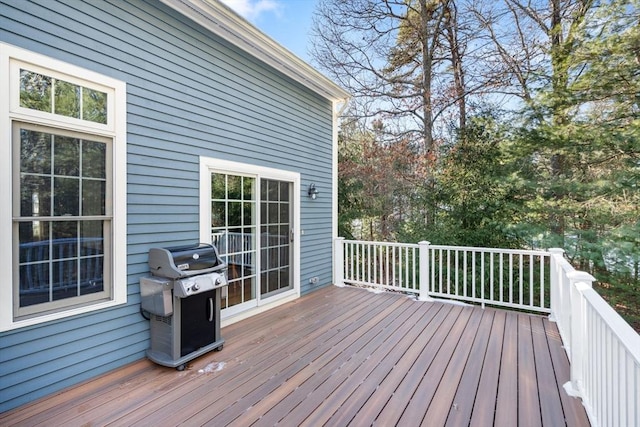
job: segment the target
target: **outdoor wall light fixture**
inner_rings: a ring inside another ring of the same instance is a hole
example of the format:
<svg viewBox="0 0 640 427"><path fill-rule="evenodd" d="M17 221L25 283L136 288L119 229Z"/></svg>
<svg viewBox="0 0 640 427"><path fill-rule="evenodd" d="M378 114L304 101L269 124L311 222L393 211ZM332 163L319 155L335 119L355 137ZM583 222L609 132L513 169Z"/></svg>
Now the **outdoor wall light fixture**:
<svg viewBox="0 0 640 427"><path fill-rule="evenodd" d="M316 199L319 192L316 187L313 183L309 185L308 192L308 196L313 200L315 200Z"/></svg>

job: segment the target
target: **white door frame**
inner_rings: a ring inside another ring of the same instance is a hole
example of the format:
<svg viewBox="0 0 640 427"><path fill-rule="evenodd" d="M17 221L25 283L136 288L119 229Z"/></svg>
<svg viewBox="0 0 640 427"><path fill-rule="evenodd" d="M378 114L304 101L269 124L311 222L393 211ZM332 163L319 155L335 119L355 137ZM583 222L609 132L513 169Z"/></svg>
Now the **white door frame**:
<svg viewBox="0 0 640 427"><path fill-rule="evenodd" d="M265 178L289 182L293 183L293 208L292 229L294 238L292 243L293 261L291 273L293 277L293 289L272 296L268 298L260 298L260 248L257 246L256 261L256 302L247 305L243 304L223 310L221 314L223 326L253 315L296 298L300 297L300 173L230 161L208 157L200 156L200 181L199 202L200 206L199 217L199 233L201 242L211 243L211 173L239 174L252 176L256 178L257 207L256 212L256 222L258 234L261 221L260 214L260 179ZM261 244L258 237L255 245Z"/></svg>

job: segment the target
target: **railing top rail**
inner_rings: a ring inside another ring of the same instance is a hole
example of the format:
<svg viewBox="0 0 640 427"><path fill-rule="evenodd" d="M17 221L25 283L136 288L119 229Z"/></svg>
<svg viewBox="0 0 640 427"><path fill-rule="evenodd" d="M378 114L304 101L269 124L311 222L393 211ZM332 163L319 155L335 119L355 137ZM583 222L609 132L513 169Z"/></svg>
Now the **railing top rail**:
<svg viewBox="0 0 640 427"><path fill-rule="evenodd" d="M630 355L635 359L635 363L640 365L640 335L634 331L632 327L594 290L591 288L587 288L581 291L585 299L599 314L601 318L607 325L612 333L617 337L620 344L624 346Z"/></svg>
<svg viewBox="0 0 640 427"><path fill-rule="evenodd" d="M445 250L468 251L492 253L526 255L533 255L546 256L550 254L548 251L540 250L511 249L489 248L481 247L459 246L437 245L430 245L430 249Z"/></svg>
<svg viewBox="0 0 640 427"><path fill-rule="evenodd" d="M354 244L373 245L388 246L399 247L403 247L418 248L419 246L418 244L408 243L387 242L373 241L350 240L342 240L342 242L347 243Z"/></svg>
<svg viewBox="0 0 640 427"><path fill-rule="evenodd" d="M437 245L429 245L429 249L441 250L464 251L507 254L524 255L529 255L546 256L550 255L550 252L543 250L508 249L492 248L481 247L461 246ZM351 244L374 245L384 246L403 247L418 248L420 244L412 243L405 243L387 242L373 241L351 240L341 239L342 242Z"/></svg>

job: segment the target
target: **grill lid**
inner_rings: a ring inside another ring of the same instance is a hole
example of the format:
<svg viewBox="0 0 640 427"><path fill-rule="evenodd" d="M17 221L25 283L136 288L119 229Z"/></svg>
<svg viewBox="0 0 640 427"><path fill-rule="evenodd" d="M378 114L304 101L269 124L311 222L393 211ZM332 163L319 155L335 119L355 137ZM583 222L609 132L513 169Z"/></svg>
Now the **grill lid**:
<svg viewBox="0 0 640 427"><path fill-rule="evenodd" d="M184 246L165 248L151 248L149 252L149 267L152 275L166 278L177 279L202 274L225 269L226 265L220 258L215 247L210 244L201 243L194 246Z"/></svg>

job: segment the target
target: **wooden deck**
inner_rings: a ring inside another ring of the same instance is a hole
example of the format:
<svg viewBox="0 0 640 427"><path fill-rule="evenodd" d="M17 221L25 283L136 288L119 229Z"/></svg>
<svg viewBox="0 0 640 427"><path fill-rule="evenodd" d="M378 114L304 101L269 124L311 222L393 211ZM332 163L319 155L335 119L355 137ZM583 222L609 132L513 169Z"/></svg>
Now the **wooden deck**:
<svg viewBox="0 0 640 427"><path fill-rule="evenodd" d="M193 361L181 372L142 360L95 379L20 408L0 415L0 426L78 426L82 425L157 426L189 425L282 426L364 426L369 425L392 426L493 426L589 426L581 401L567 396L562 387L569 377L569 368L556 327L545 318L508 311L439 303L418 302L406 296L392 293L376 294L364 290L331 286L269 311L224 328L222 332L226 342L222 352L212 352Z"/></svg>

